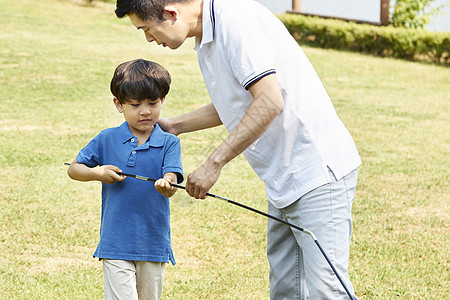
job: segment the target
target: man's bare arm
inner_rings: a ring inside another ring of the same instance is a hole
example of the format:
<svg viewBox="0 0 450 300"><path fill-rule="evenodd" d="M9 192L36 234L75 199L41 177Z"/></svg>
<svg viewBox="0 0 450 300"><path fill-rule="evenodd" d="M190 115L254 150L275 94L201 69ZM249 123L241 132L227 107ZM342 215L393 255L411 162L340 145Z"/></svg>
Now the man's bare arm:
<svg viewBox="0 0 450 300"><path fill-rule="evenodd" d="M253 101L248 108L243 118L237 126L224 141L220 144L203 164L203 165L189 175L187 179L186 190L190 195L196 198L205 198L208 191L216 182L220 174L221 169L230 161L240 154L258 139L269 127L273 121L284 109L284 103L275 73L267 76L250 86L249 90L253 97Z"/></svg>
<svg viewBox="0 0 450 300"><path fill-rule="evenodd" d="M216 110L213 104L210 103L195 110L191 112L170 118L171 119L161 119L157 122L163 130L170 133L177 135L181 134L210 128L222 125L222 123Z"/></svg>

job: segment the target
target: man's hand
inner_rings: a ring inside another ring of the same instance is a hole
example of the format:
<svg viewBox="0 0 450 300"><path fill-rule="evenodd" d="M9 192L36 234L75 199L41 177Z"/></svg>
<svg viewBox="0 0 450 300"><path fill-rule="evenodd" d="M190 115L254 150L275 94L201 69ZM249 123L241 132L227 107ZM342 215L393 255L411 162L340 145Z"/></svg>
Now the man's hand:
<svg viewBox="0 0 450 300"><path fill-rule="evenodd" d="M160 118L157 122L157 123L163 131L169 133L173 134L177 136L180 134L176 129L173 124L173 122L169 119L164 118Z"/></svg>
<svg viewBox="0 0 450 300"><path fill-rule="evenodd" d="M192 173L188 175L187 179L186 188L186 192L192 197L199 199L204 199L207 197L206 194L210 189L217 181L219 177L222 167L211 165L207 160L204 164Z"/></svg>

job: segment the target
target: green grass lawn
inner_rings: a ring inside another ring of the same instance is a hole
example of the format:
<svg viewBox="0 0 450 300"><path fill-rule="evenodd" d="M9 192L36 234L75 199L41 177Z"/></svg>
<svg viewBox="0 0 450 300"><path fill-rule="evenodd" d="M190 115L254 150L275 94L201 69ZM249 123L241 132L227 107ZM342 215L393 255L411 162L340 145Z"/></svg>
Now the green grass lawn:
<svg viewBox="0 0 450 300"><path fill-rule="evenodd" d="M106 4L90 7L62 0L0 0L0 171L0 299L103 299L102 264L92 257L98 241L100 221L100 184L75 182L68 178L64 162L73 160L80 149L102 129L120 124L124 119L114 108L109 90L109 83L116 66L123 61L138 58L154 60L165 66L173 76L173 84L162 112L167 117L189 111L209 102L191 40L176 52L149 45L144 38L126 19L118 20L113 13L114 5ZM449 299L450 290L449 253L449 208L450 126L449 122L450 69L437 65L371 57L365 55L304 47L305 51L322 78L340 116L354 137L363 160L354 207L354 232L351 248L350 273L358 299ZM262 217L215 199L193 200L180 190L172 199L172 224L173 244L177 265L166 267L164 299L268 299L268 264L266 258L266 220ZM267 203L263 184L241 156L226 167L212 192L265 211ZM222 127L181 136L184 167L187 175L202 162L227 133Z"/></svg>

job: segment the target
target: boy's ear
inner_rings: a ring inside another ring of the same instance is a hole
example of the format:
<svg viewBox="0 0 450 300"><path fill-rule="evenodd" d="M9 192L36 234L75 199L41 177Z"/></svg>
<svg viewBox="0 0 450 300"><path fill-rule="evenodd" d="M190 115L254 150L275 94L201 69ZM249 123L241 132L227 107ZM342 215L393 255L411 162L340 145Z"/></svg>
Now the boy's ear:
<svg viewBox="0 0 450 300"><path fill-rule="evenodd" d="M116 97L113 97L113 101L119 113L123 113L123 109L122 105Z"/></svg>
<svg viewBox="0 0 450 300"><path fill-rule="evenodd" d="M179 13L178 9L174 6L172 5L168 5L164 7L164 10L163 15L165 18L166 19L173 21L177 21Z"/></svg>
<svg viewBox="0 0 450 300"><path fill-rule="evenodd" d="M159 101L161 101L161 104L163 104L166 98L165 96L164 98L163 98Z"/></svg>

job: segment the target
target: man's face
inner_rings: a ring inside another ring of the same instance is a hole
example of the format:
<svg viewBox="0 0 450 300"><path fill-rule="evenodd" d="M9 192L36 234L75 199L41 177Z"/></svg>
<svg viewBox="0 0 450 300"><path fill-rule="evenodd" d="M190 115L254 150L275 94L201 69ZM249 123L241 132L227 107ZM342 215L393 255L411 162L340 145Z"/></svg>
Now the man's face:
<svg viewBox="0 0 450 300"><path fill-rule="evenodd" d="M182 27L178 19L172 19L170 15L166 13L164 13L165 20L161 22L151 20L147 21L144 21L134 14L131 14L128 16L130 20L138 30L142 29L148 42L152 42L154 41L159 45L173 49L176 49L182 45L186 39L187 35L183 33Z"/></svg>

